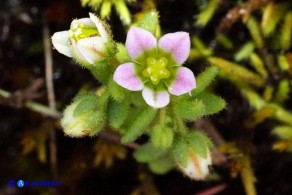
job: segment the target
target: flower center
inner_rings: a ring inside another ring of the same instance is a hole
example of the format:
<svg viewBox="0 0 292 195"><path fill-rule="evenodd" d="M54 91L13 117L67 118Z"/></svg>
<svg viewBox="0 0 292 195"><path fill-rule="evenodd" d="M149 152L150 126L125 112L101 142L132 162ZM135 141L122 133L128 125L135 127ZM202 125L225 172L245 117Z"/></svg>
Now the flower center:
<svg viewBox="0 0 292 195"><path fill-rule="evenodd" d="M87 26L83 24L76 24L70 28L69 33L70 38L74 39L76 42L82 39L94 36L98 36L100 35L96 27L91 26Z"/></svg>
<svg viewBox="0 0 292 195"><path fill-rule="evenodd" d="M169 71L166 67L168 63L168 59L164 57L162 57L159 59L158 60L153 57L148 57L147 60L147 68L143 70L142 75L145 77L149 77L153 85L158 85L161 79L168 78L170 77L170 73Z"/></svg>

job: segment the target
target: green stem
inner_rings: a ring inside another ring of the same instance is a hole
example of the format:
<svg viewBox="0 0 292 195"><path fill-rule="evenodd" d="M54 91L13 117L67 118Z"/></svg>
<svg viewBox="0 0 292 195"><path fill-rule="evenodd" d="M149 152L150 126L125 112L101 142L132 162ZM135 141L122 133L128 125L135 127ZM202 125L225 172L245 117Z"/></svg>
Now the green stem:
<svg viewBox="0 0 292 195"><path fill-rule="evenodd" d="M43 105L32 101L26 101L24 105L25 107L42 114L56 118L60 118L61 116L62 115L58 112L49 108L49 107Z"/></svg>
<svg viewBox="0 0 292 195"><path fill-rule="evenodd" d="M5 97L3 98L7 98L11 97L11 93L4 90L0 89L0 96Z"/></svg>
<svg viewBox="0 0 292 195"><path fill-rule="evenodd" d="M37 103L33 101L26 101L23 106L34 111L45 115L48 116L55 118L60 118L61 116L61 114L57 111L51 109L47 106ZM0 96L5 98L9 98L13 95L11 93L2 89L0 89Z"/></svg>
<svg viewBox="0 0 292 195"><path fill-rule="evenodd" d="M165 122L166 114L166 110L167 109L164 108L160 109L159 116L159 120L160 124L164 126Z"/></svg>
<svg viewBox="0 0 292 195"><path fill-rule="evenodd" d="M187 131L183 121L182 118L179 117L175 112L172 105L171 104L172 108L172 113L174 120L174 121L176 124L178 129L177 130L179 134L183 135L187 133Z"/></svg>

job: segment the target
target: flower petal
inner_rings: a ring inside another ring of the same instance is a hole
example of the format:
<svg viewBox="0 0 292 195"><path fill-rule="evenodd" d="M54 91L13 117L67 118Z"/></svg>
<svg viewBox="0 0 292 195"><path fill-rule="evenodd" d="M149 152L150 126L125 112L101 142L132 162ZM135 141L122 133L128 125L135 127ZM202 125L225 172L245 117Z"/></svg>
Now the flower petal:
<svg viewBox="0 0 292 195"><path fill-rule="evenodd" d="M104 60L106 56L105 49L105 40L100 37L90 37L88 38L80 39L77 43L76 45L77 53L79 52L86 61L86 62L90 64L94 64L98 61L100 61Z"/></svg>
<svg viewBox="0 0 292 195"><path fill-rule="evenodd" d="M72 57L72 55L70 47L70 43L68 31L62 31L60 32L56 32L52 37L52 43L55 49L60 53L67 56L68 57Z"/></svg>
<svg viewBox="0 0 292 195"><path fill-rule="evenodd" d="M184 32L178 32L174 33L170 33L165 35L159 39L158 44L160 48L168 52L170 52L172 53L174 58L177 62L178 64L182 64L188 58L190 50L190 38L188 33Z"/></svg>
<svg viewBox="0 0 292 195"><path fill-rule="evenodd" d="M157 43L156 39L150 32L145 30L141 28L136 27L132 27L128 32L126 40L126 46L129 56L134 59L141 55L144 50L155 48Z"/></svg>
<svg viewBox="0 0 292 195"><path fill-rule="evenodd" d="M195 77L192 71L189 69L185 67L180 67L178 70L176 77L176 79L171 85L168 90L172 94L178 96L183 94L189 92L196 87L196 82Z"/></svg>
<svg viewBox="0 0 292 195"><path fill-rule="evenodd" d="M168 92L166 91L161 91L155 92L157 91L152 91L152 90L146 87L145 87L142 92L142 95L147 104L154 108L160 108L164 107L169 104L170 100L170 97Z"/></svg>
<svg viewBox="0 0 292 195"><path fill-rule="evenodd" d="M124 63L117 68L113 76L115 82L116 82L121 86L129 90L134 91L139 91L143 89L144 85L140 79L135 75L135 68L133 63Z"/></svg>
<svg viewBox="0 0 292 195"><path fill-rule="evenodd" d="M109 40L110 39L110 35L109 30L106 24L96 16L94 14L90 13L89 12L90 18L92 21L96 26L101 37L105 39L105 40Z"/></svg>
<svg viewBox="0 0 292 195"><path fill-rule="evenodd" d="M95 27L95 23L89 18L82 18L80 19L76 19L71 22L71 24L70 28L72 28L77 25L82 24L86 26L93 27Z"/></svg>

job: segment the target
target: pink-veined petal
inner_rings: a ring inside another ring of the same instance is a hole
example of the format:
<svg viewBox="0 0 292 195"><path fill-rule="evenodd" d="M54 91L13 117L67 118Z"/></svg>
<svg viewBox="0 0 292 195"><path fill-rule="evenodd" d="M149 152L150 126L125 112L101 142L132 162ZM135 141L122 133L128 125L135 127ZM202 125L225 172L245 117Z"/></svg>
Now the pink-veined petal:
<svg viewBox="0 0 292 195"><path fill-rule="evenodd" d="M151 49L156 47L157 42L155 37L148 31L145 30L141 28L136 27L132 27L128 32L126 40L126 48L130 57L134 59L141 55L145 49L146 50Z"/></svg>
<svg viewBox="0 0 292 195"><path fill-rule="evenodd" d="M176 79L171 85L168 90L172 94L178 96L189 92L196 87L196 82L195 77L192 71L189 69L185 67L180 67L178 70L176 77Z"/></svg>
<svg viewBox="0 0 292 195"><path fill-rule="evenodd" d="M105 40L100 37L90 37L88 38L81 39L77 42L76 47L79 52L89 64L94 64L95 62L104 60L106 58L105 47Z"/></svg>
<svg viewBox="0 0 292 195"><path fill-rule="evenodd" d="M52 43L55 49L60 53L67 56L68 57L72 57L72 55L70 47L70 43L68 31L60 31L62 32L58 32L54 33L54 34L51 39L52 39Z"/></svg>
<svg viewBox="0 0 292 195"><path fill-rule="evenodd" d="M166 91L154 91L146 87L145 87L142 92L142 95L144 99L148 105L154 108L160 108L164 107L169 104L170 100L170 96L168 92Z"/></svg>
<svg viewBox="0 0 292 195"><path fill-rule="evenodd" d="M160 48L168 52L171 52L174 58L178 64L183 64L181 63L185 62L189 55L190 49L190 38L188 33L184 32L178 32L174 33L170 33L165 35L159 39L158 44Z"/></svg>
<svg viewBox="0 0 292 195"><path fill-rule="evenodd" d="M113 76L114 81L120 85L121 86L131 91L139 91L143 89L144 85L142 81L135 75L135 68L133 63L124 63L117 68Z"/></svg>

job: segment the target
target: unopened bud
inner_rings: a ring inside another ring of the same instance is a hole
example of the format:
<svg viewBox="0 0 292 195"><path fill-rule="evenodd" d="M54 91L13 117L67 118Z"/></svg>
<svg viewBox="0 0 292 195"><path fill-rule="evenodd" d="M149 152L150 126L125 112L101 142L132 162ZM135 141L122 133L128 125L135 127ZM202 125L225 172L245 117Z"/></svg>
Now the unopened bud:
<svg viewBox="0 0 292 195"><path fill-rule="evenodd" d="M189 154L186 167L177 162L179 169L186 175L190 178L196 180L203 180L209 173L209 167L211 164L211 158L209 150L208 153L207 158L204 158L198 155L191 151L190 150Z"/></svg>
<svg viewBox="0 0 292 195"><path fill-rule="evenodd" d="M63 117L61 120L61 124L63 128L65 134L71 137L75 137L94 136L97 132L101 130L104 124L104 114L103 110L99 108L98 101L98 97L93 94L90 95L84 95L79 98L75 99L71 105L70 105L64 110Z"/></svg>

